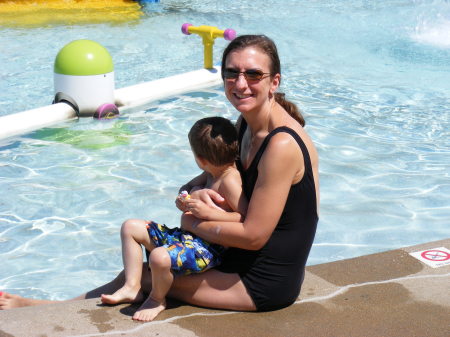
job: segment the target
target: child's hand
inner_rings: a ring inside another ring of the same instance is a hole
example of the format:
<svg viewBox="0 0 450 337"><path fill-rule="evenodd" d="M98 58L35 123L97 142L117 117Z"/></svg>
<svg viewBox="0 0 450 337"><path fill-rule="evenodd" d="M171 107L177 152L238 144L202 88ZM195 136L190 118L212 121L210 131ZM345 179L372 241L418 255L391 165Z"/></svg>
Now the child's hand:
<svg viewBox="0 0 450 337"><path fill-rule="evenodd" d="M186 200L190 199L190 196L186 190L182 190L177 197L175 202L178 209L179 209L183 212L185 212L187 211L186 206Z"/></svg>
<svg viewBox="0 0 450 337"><path fill-rule="evenodd" d="M183 200L178 196L177 197L175 201L176 206L180 211L185 212L186 212L186 208Z"/></svg>
<svg viewBox="0 0 450 337"><path fill-rule="evenodd" d="M178 192L180 194L185 191L187 191L189 193L191 191L192 187L188 182L187 184L185 184L182 186L180 188Z"/></svg>

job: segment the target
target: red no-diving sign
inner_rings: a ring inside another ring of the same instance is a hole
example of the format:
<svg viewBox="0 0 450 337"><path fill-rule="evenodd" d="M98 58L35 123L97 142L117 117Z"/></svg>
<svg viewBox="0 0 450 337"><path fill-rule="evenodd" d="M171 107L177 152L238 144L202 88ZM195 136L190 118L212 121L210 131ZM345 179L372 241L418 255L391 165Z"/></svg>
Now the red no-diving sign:
<svg viewBox="0 0 450 337"><path fill-rule="evenodd" d="M425 259L432 261L445 261L450 259L450 254L444 251L433 249L435 250L428 250L421 253L421 256Z"/></svg>
<svg viewBox="0 0 450 337"><path fill-rule="evenodd" d="M412 256L431 267L436 268L445 266L450 265L450 250L445 247L439 247L416 252L408 253Z"/></svg>

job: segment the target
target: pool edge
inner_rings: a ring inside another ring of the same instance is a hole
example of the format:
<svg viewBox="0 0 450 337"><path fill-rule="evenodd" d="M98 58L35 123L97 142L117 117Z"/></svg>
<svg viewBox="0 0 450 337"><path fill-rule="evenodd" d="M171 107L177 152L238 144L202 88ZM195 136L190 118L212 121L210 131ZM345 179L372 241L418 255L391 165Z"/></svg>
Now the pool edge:
<svg viewBox="0 0 450 337"><path fill-rule="evenodd" d="M239 313L199 308L172 302L171 307L160 315L157 321L145 324L133 322L131 316L137 307L128 305L109 307L101 306L98 299L68 302L32 307L0 311L0 336L172 336L206 336L210 337L229 336L366 336L411 336L432 337L448 336L450 311L450 265L433 268L412 257L409 253L441 247L450 248L450 238L441 240L364 256L317 265L308 266L300 297L292 306L278 311L262 313Z"/></svg>

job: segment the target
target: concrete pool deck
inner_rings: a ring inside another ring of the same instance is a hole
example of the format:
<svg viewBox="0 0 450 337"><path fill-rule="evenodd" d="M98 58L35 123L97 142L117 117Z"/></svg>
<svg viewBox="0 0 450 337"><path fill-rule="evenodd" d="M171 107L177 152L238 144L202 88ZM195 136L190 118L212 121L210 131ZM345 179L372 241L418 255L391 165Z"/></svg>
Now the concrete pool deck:
<svg viewBox="0 0 450 337"><path fill-rule="evenodd" d="M307 272L300 297L296 303L282 310L264 313L248 313L224 311L194 307L180 303L174 303L153 322L143 324L130 320L138 305L101 306L99 299L77 301L0 311L0 336L30 337L35 336L96 336L221 337L229 336L250 337L328 336L401 337L445 337L450 336L450 265L433 268L413 257L409 253L444 247L450 250L450 238L443 240L360 257L307 267Z"/></svg>

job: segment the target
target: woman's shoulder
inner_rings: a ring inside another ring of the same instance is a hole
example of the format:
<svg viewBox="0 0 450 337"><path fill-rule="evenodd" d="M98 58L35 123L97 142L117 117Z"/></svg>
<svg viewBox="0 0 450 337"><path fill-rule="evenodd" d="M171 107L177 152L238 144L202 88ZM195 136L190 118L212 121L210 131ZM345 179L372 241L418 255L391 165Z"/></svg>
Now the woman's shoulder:
<svg viewBox="0 0 450 337"><path fill-rule="evenodd" d="M273 146L281 146L277 149L282 151L283 145L287 146L289 144L297 144L297 149L300 142L304 143L311 155L316 154L316 149L314 144L312 140L304 128L294 119L290 119L287 123L280 124L273 129L278 131L273 137Z"/></svg>
<svg viewBox="0 0 450 337"><path fill-rule="evenodd" d="M317 157L317 151L311 139L302 126L297 123L297 125L292 125L290 124L277 126L272 132L273 133L264 152L264 156L271 162L275 162L279 165L284 166L293 165L296 161L303 167L303 152L301 146L302 142L305 146L310 157L314 162Z"/></svg>
<svg viewBox="0 0 450 337"><path fill-rule="evenodd" d="M277 129L277 132L272 134L268 142L263 155L265 157L270 158L270 160L281 164L286 164L291 163L302 154L301 153L297 140L294 135L300 136L294 131L289 132L282 129Z"/></svg>

